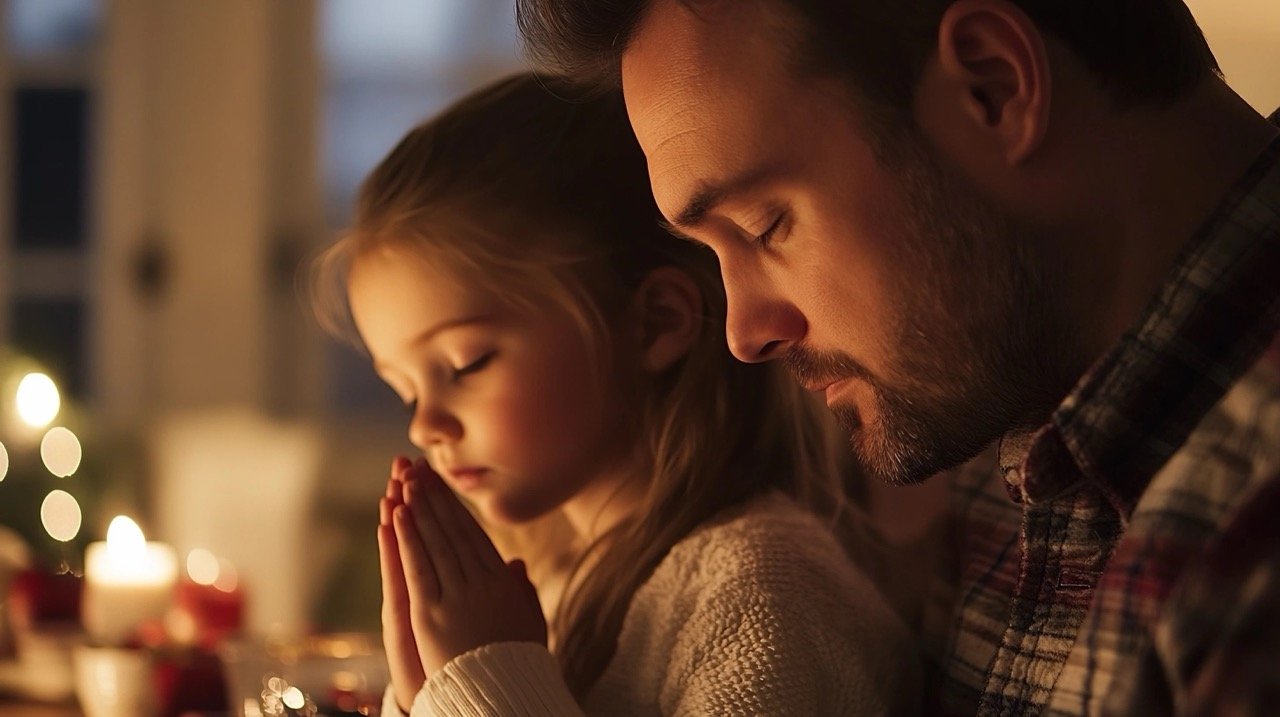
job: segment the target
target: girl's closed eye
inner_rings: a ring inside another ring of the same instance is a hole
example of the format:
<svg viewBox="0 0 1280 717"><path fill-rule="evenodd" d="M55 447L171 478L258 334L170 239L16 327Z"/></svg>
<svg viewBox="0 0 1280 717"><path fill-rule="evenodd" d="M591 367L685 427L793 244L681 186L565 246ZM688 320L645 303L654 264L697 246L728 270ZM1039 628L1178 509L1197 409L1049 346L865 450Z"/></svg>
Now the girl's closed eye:
<svg viewBox="0 0 1280 717"><path fill-rule="evenodd" d="M490 351L483 354L478 358L460 367L452 369L451 378L455 382L467 376L478 372L484 369L490 363L497 353L496 351Z"/></svg>

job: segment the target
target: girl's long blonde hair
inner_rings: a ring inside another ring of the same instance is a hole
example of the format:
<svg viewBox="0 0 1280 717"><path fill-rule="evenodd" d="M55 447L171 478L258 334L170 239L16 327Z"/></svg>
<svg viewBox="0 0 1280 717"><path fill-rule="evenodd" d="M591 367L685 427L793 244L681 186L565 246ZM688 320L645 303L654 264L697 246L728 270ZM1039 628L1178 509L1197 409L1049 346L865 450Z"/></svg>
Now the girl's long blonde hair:
<svg viewBox="0 0 1280 717"><path fill-rule="evenodd" d="M523 73L482 88L410 132L362 184L352 230L317 260L318 311L332 329L341 330L345 314L345 279L351 260L387 243L408 246L521 306L560 308L576 319L587 342L599 351L606 376L610 362L610 329L642 279L657 267L676 266L697 282L705 311L705 326L687 356L639 390L632 411L647 492L639 509L580 553L576 570L552 623L558 657L570 687L584 696L610 661L630 599L674 544L720 511L776 488L830 521L844 520L843 530L862 531L863 521L851 519L827 416L777 363L750 365L734 361L724 339L725 298L714 255L660 229L644 159L630 128L619 94L587 94L551 77Z"/></svg>

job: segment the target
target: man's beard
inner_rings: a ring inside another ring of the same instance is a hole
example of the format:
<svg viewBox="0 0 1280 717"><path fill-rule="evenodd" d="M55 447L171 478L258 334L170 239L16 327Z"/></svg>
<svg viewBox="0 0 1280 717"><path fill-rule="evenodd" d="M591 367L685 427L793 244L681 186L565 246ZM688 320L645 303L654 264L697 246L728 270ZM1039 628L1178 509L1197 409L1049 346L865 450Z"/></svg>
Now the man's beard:
<svg viewBox="0 0 1280 717"><path fill-rule="evenodd" d="M1044 236L963 186L939 165L921 137L893 166L904 204L900 222L905 235L894 238L901 252L897 267L919 267L915 274L900 278L891 357L882 375L876 375L846 353L817 351L797 344L783 360L802 382L813 384L848 378L865 383L872 391L878 420L868 424L851 405L831 405L835 418L848 433L854 453L867 471L895 485L916 483L974 457L1005 432L1045 420L1085 368L1061 308L1060 291L1045 275Z"/></svg>

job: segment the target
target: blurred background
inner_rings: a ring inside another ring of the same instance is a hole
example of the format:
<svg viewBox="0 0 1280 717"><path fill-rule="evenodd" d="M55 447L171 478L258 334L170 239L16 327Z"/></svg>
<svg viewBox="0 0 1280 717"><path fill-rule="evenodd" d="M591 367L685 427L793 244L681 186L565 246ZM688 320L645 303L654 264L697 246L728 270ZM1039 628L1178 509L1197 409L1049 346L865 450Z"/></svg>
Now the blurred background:
<svg viewBox="0 0 1280 717"><path fill-rule="evenodd" d="M377 502L392 454L408 451L402 409L355 351L320 335L295 287L299 265L344 228L358 181L408 128L468 89L522 66L509 0L0 0L0 329L0 564L34 561L80 569L86 542L101 540L112 517L123 513L182 555L205 549L233 567L249 597L249 627L290 632L377 629L379 600L374 535ZM1232 85L1264 114L1280 106L1280 4L1273 0L1191 1ZM71 476L58 478L39 448L51 426L73 431L80 452ZM27 383L29 405L20 413L17 386L31 372L50 376L61 400L48 421L49 387ZM53 490L71 497L48 507Z"/></svg>

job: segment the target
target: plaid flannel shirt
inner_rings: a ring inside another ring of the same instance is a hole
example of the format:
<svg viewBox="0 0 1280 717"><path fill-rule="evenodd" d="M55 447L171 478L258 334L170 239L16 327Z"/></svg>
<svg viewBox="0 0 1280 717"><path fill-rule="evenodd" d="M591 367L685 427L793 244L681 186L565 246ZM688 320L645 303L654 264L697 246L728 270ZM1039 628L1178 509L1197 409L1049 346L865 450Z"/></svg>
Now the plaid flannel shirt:
<svg viewBox="0 0 1280 717"><path fill-rule="evenodd" d="M1138 324L1084 376L1046 425L1027 439L1006 438L997 452L973 462L954 476L952 549L958 551L955 572L938 582L926 616L926 639L935 667L928 714L1011 715L1280 714L1280 353L1271 347L1280 329L1280 143L1278 138L1265 150L1182 252L1165 284Z"/></svg>

